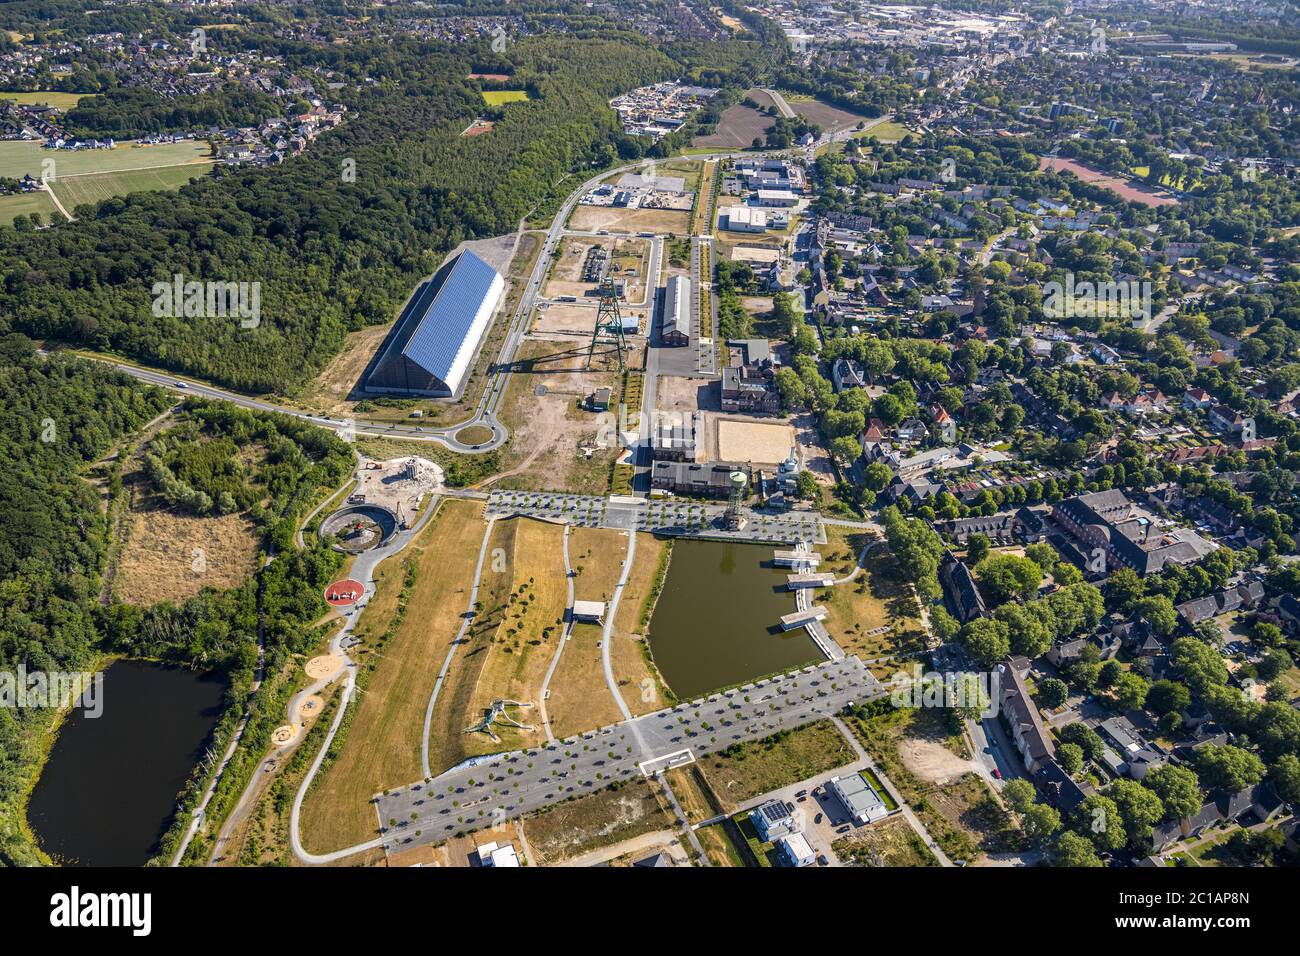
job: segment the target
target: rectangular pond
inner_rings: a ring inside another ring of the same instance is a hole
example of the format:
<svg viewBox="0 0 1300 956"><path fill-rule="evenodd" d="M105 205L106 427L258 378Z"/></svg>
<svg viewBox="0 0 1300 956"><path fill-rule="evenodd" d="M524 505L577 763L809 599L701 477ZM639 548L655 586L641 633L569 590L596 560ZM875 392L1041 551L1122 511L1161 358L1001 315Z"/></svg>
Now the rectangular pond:
<svg viewBox="0 0 1300 956"><path fill-rule="evenodd" d="M804 629L782 632L779 617L795 610L795 594L785 589L788 571L772 567L773 546L678 539L674 542L668 573L650 623L649 641L655 663L667 684L680 699L689 699L757 677L822 660L822 655Z"/></svg>

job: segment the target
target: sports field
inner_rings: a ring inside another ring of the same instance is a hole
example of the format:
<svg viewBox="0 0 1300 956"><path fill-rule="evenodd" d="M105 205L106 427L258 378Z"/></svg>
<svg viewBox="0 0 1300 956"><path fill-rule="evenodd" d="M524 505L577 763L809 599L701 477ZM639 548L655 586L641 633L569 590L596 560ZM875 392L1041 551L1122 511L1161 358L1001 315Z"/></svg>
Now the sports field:
<svg viewBox="0 0 1300 956"><path fill-rule="evenodd" d="M80 204L96 203L109 198L147 190L175 190L211 169L211 163L189 163L182 165L104 173L61 176L50 184L63 206L71 212Z"/></svg>
<svg viewBox="0 0 1300 956"><path fill-rule="evenodd" d="M495 106L516 102L526 101L530 99L528 92L523 90L491 90L482 92L482 97L488 105Z"/></svg>
<svg viewBox="0 0 1300 956"><path fill-rule="evenodd" d="M10 100L20 105L47 105L66 110L76 105L80 98L94 94L45 91L26 92L10 91L0 91L0 100Z"/></svg>
<svg viewBox="0 0 1300 956"><path fill-rule="evenodd" d="M61 176L114 172L191 164L206 164L210 159L210 146L205 140L188 140L176 143L141 146L131 142L120 142L115 149L89 150L61 150L45 149L37 142L11 141L0 142L0 176L18 179L25 175L57 179ZM53 162L53 176L45 163L46 159Z"/></svg>

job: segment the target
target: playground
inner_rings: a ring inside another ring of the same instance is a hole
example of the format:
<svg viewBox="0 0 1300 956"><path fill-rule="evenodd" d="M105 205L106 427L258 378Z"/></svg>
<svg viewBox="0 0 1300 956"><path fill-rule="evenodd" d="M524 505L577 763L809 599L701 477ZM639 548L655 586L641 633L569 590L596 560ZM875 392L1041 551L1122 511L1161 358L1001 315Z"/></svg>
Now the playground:
<svg viewBox="0 0 1300 956"><path fill-rule="evenodd" d="M332 607L350 607L364 595L364 583L350 578L334 582L327 586L324 593L324 598Z"/></svg>

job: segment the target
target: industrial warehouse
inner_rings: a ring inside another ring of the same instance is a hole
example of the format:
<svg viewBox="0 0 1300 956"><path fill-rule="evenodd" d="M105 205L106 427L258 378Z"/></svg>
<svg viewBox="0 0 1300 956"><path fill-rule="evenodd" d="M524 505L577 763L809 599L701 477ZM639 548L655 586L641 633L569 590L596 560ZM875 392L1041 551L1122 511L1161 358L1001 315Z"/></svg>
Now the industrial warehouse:
<svg viewBox="0 0 1300 956"><path fill-rule="evenodd" d="M505 283L502 275L475 253L466 250L442 267L414 296L374 362L364 385L364 392L443 397L459 396L481 341L503 297Z"/></svg>

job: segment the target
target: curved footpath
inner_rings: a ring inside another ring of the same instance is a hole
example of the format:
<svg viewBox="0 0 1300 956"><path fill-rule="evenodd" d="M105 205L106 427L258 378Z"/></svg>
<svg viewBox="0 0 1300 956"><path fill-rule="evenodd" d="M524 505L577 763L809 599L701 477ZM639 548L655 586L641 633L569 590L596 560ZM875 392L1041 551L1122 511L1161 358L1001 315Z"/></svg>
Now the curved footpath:
<svg viewBox="0 0 1300 956"><path fill-rule="evenodd" d="M569 539L572 525L566 523L563 528L562 553L566 579L567 595L565 626L539 691L538 705L548 743L554 743L555 739L550 722L546 703L550 683L557 668L562 652L571 635L573 627L573 608L575 599L574 576L569 553Z"/></svg>
<svg viewBox="0 0 1300 956"><path fill-rule="evenodd" d="M429 750L432 716L434 708L457 648L473 621L476 613L477 594L481 583L483 566L496 519L491 517L487 522L478 555L473 583L469 597L467 607L460 626L450 645L447 655L438 674L426 708L422 734L421 755L423 775L426 780L432 777L428 754Z"/></svg>
<svg viewBox="0 0 1300 956"><path fill-rule="evenodd" d="M310 853L302 846L299 835L301 808L310 785L324 761L350 702L355 693L357 665L345 652L355 643L352 635L362 610L375 593L374 571L382 561L400 552L415 538L438 508L441 498L435 494L413 527L395 532L389 543L359 555L354 562L351 576L364 584L363 598L354 605L343 626L330 642L330 653L338 656L342 662L334 672L316 681L291 699L288 710L290 721L295 718L301 701L319 692L340 678L344 681L342 696L328 733L295 796L291 811L290 836L294 854L301 862L318 864L327 863L383 844L379 838L338 853L321 855Z"/></svg>

